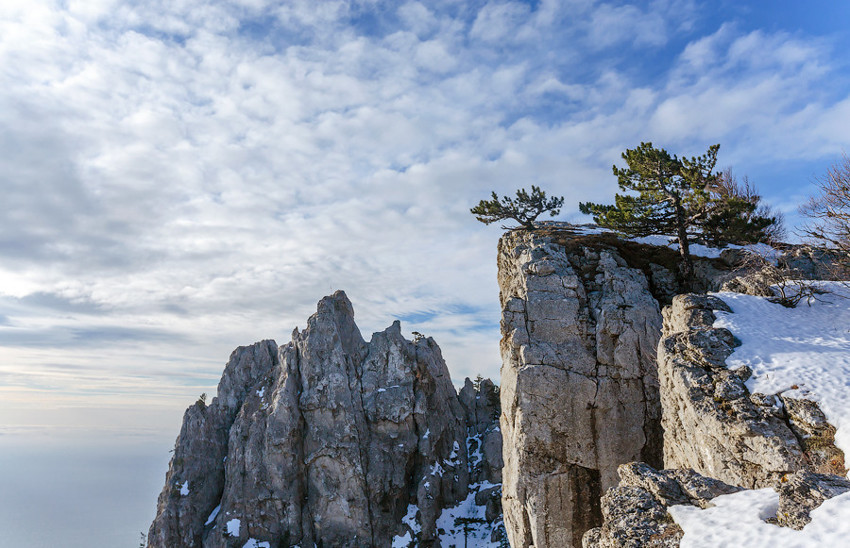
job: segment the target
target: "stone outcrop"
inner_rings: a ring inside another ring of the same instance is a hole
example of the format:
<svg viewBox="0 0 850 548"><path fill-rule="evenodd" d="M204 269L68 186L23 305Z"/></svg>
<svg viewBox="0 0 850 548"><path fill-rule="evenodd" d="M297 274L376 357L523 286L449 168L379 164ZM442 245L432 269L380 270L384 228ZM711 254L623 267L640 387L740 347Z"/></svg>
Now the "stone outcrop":
<svg viewBox="0 0 850 548"><path fill-rule="evenodd" d="M417 540L420 546L440 546L437 521L443 509L480 494L483 506L498 493L501 441L494 417L499 413L494 386L488 380L464 389L459 399L437 345L431 338L403 339L398 322L365 342L354 322L352 305L342 291L323 299L303 331L295 330L291 342L279 348L271 340L236 350L227 365L215 399L208 405L200 401L187 410L149 536L149 546L164 548L196 547L217 548L252 545L291 546L389 547L395 535ZM488 506L493 522L499 519L498 503ZM482 481L489 491L481 494ZM470 486L470 474L478 484Z"/></svg>
<svg viewBox="0 0 850 548"><path fill-rule="evenodd" d="M652 294L646 272L629 266L616 248L575 242L569 248L542 232L514 231L501 237L498 258L502 327L501 424L504 441L503 505L506 528L513 548L536 548L580 546L583 532L602 523L600 499L603 492L617 483L617 466L637 459L661 467L660 407L654 354L663 322L659 306ZM658 264L655 278L664 283L672 283Z"/></svg>
<svg viewBox="0 0 850 548"><path fill-rule="evenodd" d="M779 486L779 501L776 518L776 524L800 530L811 521L810 512L827 500L850 490L850 482L846 478L833 475L819 474L806 471L800 471L791 476Z"/></svg>
<svg viewBox="0 0 850 548"><path fill-rule="evenodd" d="M602 498L603 525L588 531L583 538L583 548L642 548L646 547L669 548L678 547L684 533L666 510L670 505L689 504L705 508L710 505L710 500L720 495L734 493L742 489L702 476L691 470L657 470L643 463L627 463L618 468L618 472L621 480L618 486L610 489Z"/></svg>
<svg viewBox="0 0 850 548"><path fill-rule="evenodd" d="M699 473L747 488L778 486L785 475L804 469L820 472L844 473L844 454L834 446L834 430L813 401L788 399L779 394L750 394L744 383L752 373L746 368L729 370L724 363L737 344L732 333L722 328L714 328L715 310L731 311L725 303L715 297L686 294L675 297L670 307L664 308L664 335L658 346L658 361L664 434L664 465L669 468L692 468Z"/></svg>
<svg viewBox="0 0 850 548"><path fill-rule="evenodd" d="M588 530L583 539L583 548L678 548L684 533L668 511L669 506L686 504L710 509L714 497L738 492L743 489L696 473L688 469L656 470L642 463L628 463L618 470L621 480L618 486L609 490L602 499L603 526ZM800 530L811 521L810 512L827 500L850 490L850 481L843 477L800 471L786 477L776 489L779 495L776 515L772 517L762 516L768 523Z"/></svg>
<svg viewBox="0 0 850 548"><path fill-rule="evenodd" d="M500 390L490 379L478 379L474 384L468 377L458 396L465 413L465 421L468 426L468 447L471 484L501 484L503 463L502 450L502 437L499 425L499 417L501 413ZM501 513L501 504L499 500L499 513Z"/></svg>

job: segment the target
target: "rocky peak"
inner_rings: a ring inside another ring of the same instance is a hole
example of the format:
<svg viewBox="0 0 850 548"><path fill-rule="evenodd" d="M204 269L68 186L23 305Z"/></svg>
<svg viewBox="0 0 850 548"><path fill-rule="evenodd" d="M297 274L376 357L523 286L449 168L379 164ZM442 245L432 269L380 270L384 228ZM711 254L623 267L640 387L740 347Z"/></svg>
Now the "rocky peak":
<svg viewBox="0 0 850 548"><path fill-rule="evenodd" d="M171 548L190 547L294 546L389 547L395 538L425 546L440 546L440 538L455 524L446 522L445 511L471 498L470 504L486 514L489 529L496 529L500 518L498 472L500 468L501 436L495 421L498 411L495 385L485 380L460 400L436 342L430 338L404 339L398 321L366 342L355 324L353 307L343 291L322 299L303 331L294 330L291 342L279 348L270 340L236 350L225 368L217 396L209 406L198 403L187 410L149 536L150 546Z"/></svg>

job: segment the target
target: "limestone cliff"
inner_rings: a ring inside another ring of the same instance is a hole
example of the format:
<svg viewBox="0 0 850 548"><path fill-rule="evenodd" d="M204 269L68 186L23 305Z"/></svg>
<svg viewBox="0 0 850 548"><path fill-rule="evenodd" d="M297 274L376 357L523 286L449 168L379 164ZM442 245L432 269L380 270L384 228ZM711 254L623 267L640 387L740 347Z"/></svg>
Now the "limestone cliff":
<svg viewBox="0 0 850 548"><path fill-rule="evenodd" d="M579 547L584 532L601 523L600 497L605 490L617 484L617 466L636 459L661 467L661 418L655 356L662 321L661 312L644 271L630 267L615 247L577 244L568 249L546 234L517 231L504 235L499 244L498 262L502 321L502 431L504 439L503 505L506 528L513 548Z"/></svg>
<svg viewBox="0 0 850 548"><path fill-rule="evenodd" d="M843 458L831 442L834 430L811 402L747 393L744 384L748 372L726 370L725 360L736 344L730 332L713 328L713 308L724 306L718 299L682 295L682 285L674 273L678 259L674 250L627 241L610 234L585 234L561 224L548 223L536 231L511 231L500 239L498 254L499 280L502 311L502 431L504 439L503 504L505 525L513 548L578 547L586 531L600 526L616 504L602 495L618 483L617 469L622 464L638 460L655 468L688 469L738 487L773 485L785 474L805 469L817 472L843 472ZM724 250L717 259L695 258L696 290L711 291L756 273L742 250ZM835 269L818 269L818 254L791 247L786 252L789 271L826 275ZM670 303L663 332L661 306Z"/></svg>
<svg viewBox="0 0 850 548"><path fill-rule="evenodd" d="M470 384L458 398L437 345L431 338L403 339L398 322L365 342L354 322L352 305L342 291L322 299L304 331L294 331L291 342L279 348L271 340L235 350L226 367L216 397L209 406L200 401L187 410L149 536L149 546L165 548L192 547L294 546L389 547L396 536L417 540L420 546L441 546L437 523L442 511L474 495L484 507L494 491L498 502L501 442L495 420L499 412L492 383L482 382L477 389ZM488 505L490 522L499 521L499 505ZM482 483L491 492L481 494Z"/></svg>

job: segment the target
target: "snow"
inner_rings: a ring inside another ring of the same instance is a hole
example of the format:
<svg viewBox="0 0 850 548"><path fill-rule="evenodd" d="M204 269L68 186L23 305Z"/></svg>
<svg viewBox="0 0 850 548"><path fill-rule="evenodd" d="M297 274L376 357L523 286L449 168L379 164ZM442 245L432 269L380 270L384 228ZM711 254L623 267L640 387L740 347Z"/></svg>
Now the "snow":
<svg viewBox="0 0 850 548"><path fill-rule="evenodd" d="M189 486L189 482L187 479L182 485L180 489L180 492L181 496L185 496L189 495L190 491Z"/></svg>
<svg viewBox="0 0 850 548"><path fill-rule="evenodd" d="M836 445L847 453L850 449L850 287L841 282L814 282L829 292L810 304L802 303L795 308L786 308L765 298L725 292L715 294L730 306L735 313L718 313L714 326L728 328L742 343L726 361L731 369L748 365L754 372L747 385L751 392L785 395L817 401L831 423L837 427ZM745 546L749 548L789 548L846 546L850 537L850 492L831 499L811 512L812 521L801 532L768 523L764 520L775 516L779 496L772 488L740 492L715 498L713 508L703 509L688 505L670 507L669 512L684 531L681 548L713 548L719 546Z"/></svg>
<svg viewBox="0 0 850 548"><path fill-rule="evenodd" d="M440 536L441 546L464 546L463 524L454 525L457 518L475 518L484 519L485 513L485 506L479 506L475 504L475 495L479 490L498 486L486 482L479 485L471 485L469 494L466 499L453 508L444 509L437 521L437 529L445 531ZM468 546L476 548L498 548L498 543L489 541L493 530L502 523L498 522L491 524L469 524ZM415 518L419 508L415 505L411 504L402 522L411 528L402 535L393 537L392 548L407 548L421 528Z"/></svg>
<svg viewBox="0 0 850 548"><path fill-rule="evenodd" d="M475 495L481 487L473 485L467 498L455 507L444 509L437 521L437 528L446 531L440 536L441 546L464 546L464 525L455 525L455 520L459 518L474 518L485 519L485 506L479 506L475 504ZM490 538L495 524L470 524L468 546L479 548L493 548L498 547L498 543L491 542Z"/></svg>
<svg viewBox="0 0 850 548"><path fill-rule="evenodd" d="M231 536L238 537L240 532L241 521L238 519L230 519L226 524L226 533Z"/></svg>
<svg viewBox="0 0 850 548"><path fill-rule="evenodd" d="M727 292L715 294L732 307L733 314L718 312L714 327L726 327L743 343L727 360L727 365L733 369L746 365L753 369L753 377L746 383L749 391L767 394L782 393L786 396L816 400L830 423L837 427L836 445L850 455L850 288L842 282L815 282L829 292L810 304L801 303L795 308L787 308L769 301L765 298Z"/></svg>
<svg viewBox="0 0 850 548"><path fill-rule="evenodd" d="M208 525L214 522L221 509L221 505L219 503L211 513L207 520L206 519L205 525Z"/></svg>
<svg viewBox="0 0 850 548"><path fill-rule="evenodd" d="M246 543L242 548L271 548L270 542L266 541L259 541L255 539L251 538Z"/></svg>
<svg viewBox="0 0 850 548"><path fill-rule="evenodd" d="M481 451L481 439L477 436L469 436L467 440L468 464L471 470L476 465L483 461L483 455Z"/></svg>
<svg viewBox="0 0 850 548"><path fill-rule="evenodd" d="M462 523L455 525L456 520L460 518L485 519L486 505L479 506L475 504L475 495L482 490L501 487L501 484L495 484L485 481L469 486L468 496L455 507L443 509L436 523L442 546L464 546L464 527ZM467 525L468 533L467 546L477 548L496 548L500 544L489 541L495 529L503 527L503 522L499 520L492 523L475 523ZM402 521L407 527L403 534L393 537L392 548L406 548L412 543L417 542L421 527L417 521L418 505L410 504ZM467 441L467 451L469 471L473 474L473 466L481 460L480 450L481 441L479 436L468 436ZM452 460L458 458L461 447L459 443L455 442L450 456ZM443 470L438 462L432 467L431 475L442 475ZM427 490L431 483L427 481L422 486ZM476 448L474 452L470 450L472 446Z"/></svg>
<svg viewBox="0 0 850 548"><path fill-rule="evenodd" d="M416 519L418 508L416 505L410 504L406 514L402 519L402 523L406 524L415 535L421 531L421 527ZM411 531L406 531L404 535L393 537L392 548L407 548L412 541L414 540Z"/></svg>
<svg viewBox="0 0 850 548"><path fill-rule="evenodd" d="M265 391L265 387L260 388L262 389L256 391L257 396L262 399L264 396Z"/></svg>
<svg viewBox="0 0 850 548"><path fill-rule="evenodd" d="M752 244L743 246L730 244L723 248L709 247L701 244L691 243L688 248L692 256L708 258L719 258L722 251L726 249L745 249L761 256L773 262L777 259L781 252L766 244ZM667 247L674 250L678 250L677 238L664 235L651 235L642 237L623 238L641 244ZM617 233L611 230L592 225L579 225L570 227L582 234L594 234Z"/></svg>
<svg viewBox="0 0 850 548"><path fill-rule="evenodd" d="M719 258L722 251L729 249L745 249L772 261L777 259L781 252L766 244L758 243L760 244L738 245L730 244L723 248L709 247L701 244L691 243L689 246L689 251L692 256L707 258ZM678 251L678 243L676 238L672 238L668 236L656 235L629 239L637 243L659 246L665 246Z"/></svg>
<svg viewBox="0 0 850 548"><path fill-rule="evenodd" d="M712 500L714 507L703 509L688 505L671 506L668 510L676 522L685 531L680 548L715 548L721 546L738 546L750 548L779 548L830 547L847 546L847 540L850 536L850 492L837 496L811 512L812 522L800 531L767 523L763 520L774 515L778 504L778 494L770 488L723 495Z"/></svg>

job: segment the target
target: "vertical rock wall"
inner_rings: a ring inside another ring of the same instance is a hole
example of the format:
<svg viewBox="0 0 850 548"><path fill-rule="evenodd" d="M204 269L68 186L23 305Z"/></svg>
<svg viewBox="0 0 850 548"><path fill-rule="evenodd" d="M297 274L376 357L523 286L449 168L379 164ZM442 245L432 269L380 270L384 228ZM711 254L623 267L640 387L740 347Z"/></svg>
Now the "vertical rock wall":
<svg viewBox="0 0 850 548"><path fill-rule="evenodd" d="M661 467L660 411L655 356L662 321L658 304L651 294L643 271L630 267L614 249L577 245L568 250L542 234L517 231L505 234L499 244L498 264L502 318L501 427L504 441L503 506L506 528L513 548L580 547L583 533L601 523L600 497L605 490L617 484L617 465L637 460Z"/></svg>

